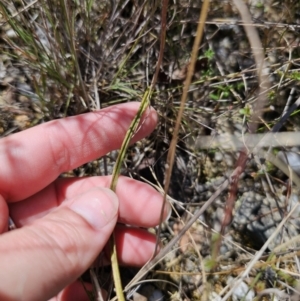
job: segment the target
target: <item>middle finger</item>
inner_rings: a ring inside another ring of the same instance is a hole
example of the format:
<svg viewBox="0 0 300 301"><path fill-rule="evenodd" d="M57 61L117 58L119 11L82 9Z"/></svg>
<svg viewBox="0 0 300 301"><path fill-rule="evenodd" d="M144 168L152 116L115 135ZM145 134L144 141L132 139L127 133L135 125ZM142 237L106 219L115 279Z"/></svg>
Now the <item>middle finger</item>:
<svg viewBox="0 0 300 301"><path fill-rule="evenodd" d="M17 226L19 227L32 222L35 220L44 216L66 200L84 192L96 186L109 187L111 180L111 176L106 176L102 177L74 178L60 178L38 193L21 202L10 204L10 214ZM162 196L154 189L150 186L144 183L125 177L119 177L116 193L120 201L119 210L119 222L136 226L145 227L152 227L158 225L160 221L160 214L162 206ZM164 220L168 215L171 207L167 204L164 211Z"/></svg>

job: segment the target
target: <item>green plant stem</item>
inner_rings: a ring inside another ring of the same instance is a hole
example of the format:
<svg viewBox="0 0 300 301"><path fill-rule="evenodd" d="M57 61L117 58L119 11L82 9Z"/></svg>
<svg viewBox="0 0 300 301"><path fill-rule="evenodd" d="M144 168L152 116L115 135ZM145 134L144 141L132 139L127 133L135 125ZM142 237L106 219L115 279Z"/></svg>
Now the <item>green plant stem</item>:
<svg viewBox="0 0 300 301"><path fill-rule="evenodd" d="M123 142L113 171L112 180L110 188L115 191L121 168L127 149L132 138L138 129L139 124L142 117L146 110L150 105L151 98L158 76L163 57L165 43L166 31L166 18L167 12L168 0L164 0L163 3L162 18L160 43L160 49L158 61L156 66L156 70L149 88L147 88L143 96L139 109L126 134L125 138ZM113 233L111 240L112 250L111 257L111 261L113 273L114 282L116 290L117 297L119 301L125 301L121 281L118 263L117 256L116 247L116 243L115 234Z"/></svg>
<svg viewBox="0 0 300 301"><path fill-rule="evenodd" d="M138 130L141 119L146 110L149 106L152 93L153 89L152 91L151 87L146 90L142 99L141 104L138 111L129 128L124 139L115 165L113 170L112 181L110 187L111 190L115 191L117 183L120 173L121 167L125 157L127 149L132 138ZM118 262L116 248L116 243L115 234L114 232L110 240L110 244L112 249L111 252L111 261L113 276L117 297L119 301L125 301L120 275Z"/></svg>

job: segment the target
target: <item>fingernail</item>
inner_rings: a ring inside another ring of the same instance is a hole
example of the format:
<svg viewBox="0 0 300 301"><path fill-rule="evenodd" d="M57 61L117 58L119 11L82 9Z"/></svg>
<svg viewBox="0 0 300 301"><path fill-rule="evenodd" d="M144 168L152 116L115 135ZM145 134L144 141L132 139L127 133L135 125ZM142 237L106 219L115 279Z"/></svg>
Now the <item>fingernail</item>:
<svg viewBox="0 0 300 301"><path fill-rule="evenodd" d="M113 220L115 220L118 213L118 201L117 197L110 189L106 188L94 188L83 194L79 196L70 204L69 208L75 212L87 221L91 226L97 230L101 229Z"/></svg>
<svg viewBox="0 0 300 301"><path fill-rule="evenodd" d="M164 215L165 217L164 222L167 222L171 216L172 212L172 208L171 205L169 201L166 201L164 209Z"/></svg>

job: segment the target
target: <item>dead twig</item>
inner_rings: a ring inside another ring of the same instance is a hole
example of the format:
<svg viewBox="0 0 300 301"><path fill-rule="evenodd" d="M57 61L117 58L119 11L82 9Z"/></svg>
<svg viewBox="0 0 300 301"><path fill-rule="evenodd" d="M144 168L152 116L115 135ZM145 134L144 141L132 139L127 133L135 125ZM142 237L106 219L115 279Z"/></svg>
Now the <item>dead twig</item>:
<svg viewBox="0 0 300 301"><path fill-rule="evenodd" d="M210 197L200 209L198 209L190 219L180 231L160 252L139 271L131 282L125 287L125 291L127 291L131 288L152 269L168 254L172 248L182 237L189 229L193 224L207 209L216 199L228 186L230 180L225 180L212 196Z"/></svg>
<svg viewBox="0 0 300 301"><path fill-rule="evenodd" d="M266 103L265 92L269 87L269 82L265 66L264 59L265 57L260 39L257 31L254 26L248 26L244 25L244 29L245 31L252 49L256 65L256 69L259 85L259 91L258 96L252 107L253 111L248 126L249 133L255 133L261 120L263 109ZM245 141L246 146L240 153L237 163L237 173L230 186L229 195L226 204L224 219L221 228L221 234L214 248L212 261L214 261L217 255L221 243L222 235L224 235L226 227L229 225L232 219L232 213L236 199L238 181L240 174L244 171L247 160L248 160L249 150L247 146L251 141L247 138ZM232 0L239 12L244 24L253 24L252 19L246 4L240 0Z"/></svg>

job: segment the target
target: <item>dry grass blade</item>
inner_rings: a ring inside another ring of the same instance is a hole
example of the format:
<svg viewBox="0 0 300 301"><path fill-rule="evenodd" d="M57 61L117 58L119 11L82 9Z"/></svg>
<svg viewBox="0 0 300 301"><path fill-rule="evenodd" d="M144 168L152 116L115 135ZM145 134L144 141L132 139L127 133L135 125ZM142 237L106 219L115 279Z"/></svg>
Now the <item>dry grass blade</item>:
<svg viewBox="0 0 300 301"><path fill-rule="evenodd" d="M66 26L70 39L70 49L72 54L76 69L76 73L78 77L81 89L79 90L83 97L86 102L88 100L88 98L84 82L83 81L77 55L77 50L75 44L75 37L74 20L75 16L73 15L70 16L70 7L70 3L67 2L67 0L60 0L61 2L61 6L63 9L64 16L66 17L67 23L66 21Z"/></svg>
<svg viewBox="0 0 300 301"><path fill-rule="evenodd" d="M172 248L181 238L189 229L192 225L207 209L216 199L228 186L229 182L230 181L226 180L222 184L216 191L205 203L202 207L195 212L193 216L188 221L178 234L178 235L174 236L172 240L150 261L141 269L130 283L125 287L125 291L130 290L134 285L150 271L168 254Z"/></svg>
<svg viewBox="0 0 300 301"><path fill-rule="evenodd" d="M181 100L181 104L176 123L170 147L168 154L167 161L166 176L164 190L164 205L166 201L167 192L169 187L175 155L175 151L178 139L178 134L180 125L184 110L188 92L194 72L195 63L197 58L198 51L202 37L209 6L209 0L205 0L203 4L199 18L199 20L196 37L194 43L190 63L188 69L187 77L185 82L182 96ZM128 284L125 290L130 289L134 283L139 280L152 268L163 258L168 251L178 240L180 237L181 236L176 237L169 243L168 248L166 248L162 251L153 259L145 266L140 271L129 285ZM189 223L187 223L182 232L182 236L184 234L197 218L192 218ZM202 211L200 210L200 215Z"/></svg>
<svg viewBox="0 0 300 301"><path fill-rule="evenodd" d="M289 218L297 208L300 204L296 204L291 210L289 213L281 222L274 233L272 234L263 246L255 255L251 261L247 266L247 267L243 273L235 280L234 284L224 297L223 297L221 301L225 301L229 299L232 294L235 288L239 286L243 280L249 273L253 267L257 262L264 252L268 247L270 243L279 232Z"/></svg>
<svg viewBox="0 0 300 301"><path fill-rule="evenodd" d="M239 137L236 135L232 135L226 134L215 137L207 136L199 136L196 141L196 146L200 149L204 149L217 148L225 150L239 150L247 148L248 151L254 154L259 154L263 158L270 162L277 167L285 174L300 188L300 178L295 171L291 169L283 162L276 156L269 152L263 150L262 148L269 147L269 148L282 147L287 147L296 146L300 145L300 138L298 132L282 132L276 133L272 131L272 132L264 134L252 134L242 135ZM244 143L247 141L247 144Z"/></svg>
<svg viewBox="0 0 300 301"><path fill-rule="evenodd" d="M25 7L16 13L15 13L9 18L10 19L5 22L7 22L11 19L17 17L17 16L25 11L38 2L40 0L35 0L33 1L25 6Z"/></svg>
<svg viewBox="0 0 300 301"><path fill-rule="evenodd" d="M167 192L169 188L172 170L174 163L175 153L176 147L178 140L178 134L183 114L187 97L194 72L195 68L195 64L197 59L198 51L203 34L206 19L209 7L209 0L205 0L202 7L198 25L197 32L194 43L190 61L188 68L187 75L186 79L184 83L183 91L180 103L180 107L177 118L168 154L167 161L166 173L164 191L165 189L164 200L166 199Z"/></svg>
<svg viewBox="0 0 300 301"><path fill-rule="evenodd" d="M244 29L249 40L254 57L256 65L256 70L258 78L260 90L258 94L258 98L255 102L253 109L253 113L249 125L249 129L250 133L255 133L259 122L262 115L263 109L266 104L265 93L269 88L269 82L268 75L266 71L265 61L265 57L262 44L260 38L256 29L254 26L249 26L246 24L253 24L253 22L249 11L246 5L243 1L239 0L233 0L233 2L237 8L241 16L242 20L244 24Z"/></svg>
<svg viewBox="0 0 300 301"><path fill-rule="evenodd" d="M174 162L175 156L175 152L178 140L178 135L180 126L184 111L188 93L194 72L199 48L201 40L203 35L205 23L209 7L209 0L204 0L199 18L199 22L198 24L197 31L193 47L190 62L188 68L187 75L186 79L184 83L182 97L181 96L180 106L174 129L173 135L168 153L167 160L165 181L164 190L164 204L166 200L167 193L169 189Z"/></svg>
<svg viewBox="0 0 300 301"><path fill-rule="evenodd" d="M256 64L256 71L260 89L259 87L258 97L253 106L250 120L248 126L249 132L253 134L256 132L258 125L261 120L263 109L266 104L265 92L269 89L269 81L265 66L265 57L260 39L256 27L244 25L244 29L249 40ZM248 160L249 150L247 146L250 141L249 139L245 139L245 143L246 147L241 151L236 164L237 166L237 172L232 180L230 187L229 194L226 204L221 230L221 234L224 235L227 227L232 221L233 214L232 214L237 195L237 187L240 175L245 169L246 164ZM233 0L239 12L244 24L253 24L250 13L245 3L240 0ZM213 262L215 260L220 248L222 236L221 235L214 246L213 255Z"/></svg>
<svg viewBox="0 0 300 301"><path fill-rule="evenodd" d="M215 137L209 136L198 136L195 144L197 148L202 149L219 148L225 150L240 150L246 147L251 151L255 148L262 148L269 147L273 148L282 146L283 147L291 147L296 146L300 144L300 138L298 132L283 132L275 133L272 132L264 134L252 134L240 135L222 134ZM249 143L245 144L245 140L250 141Z"/></svg>

